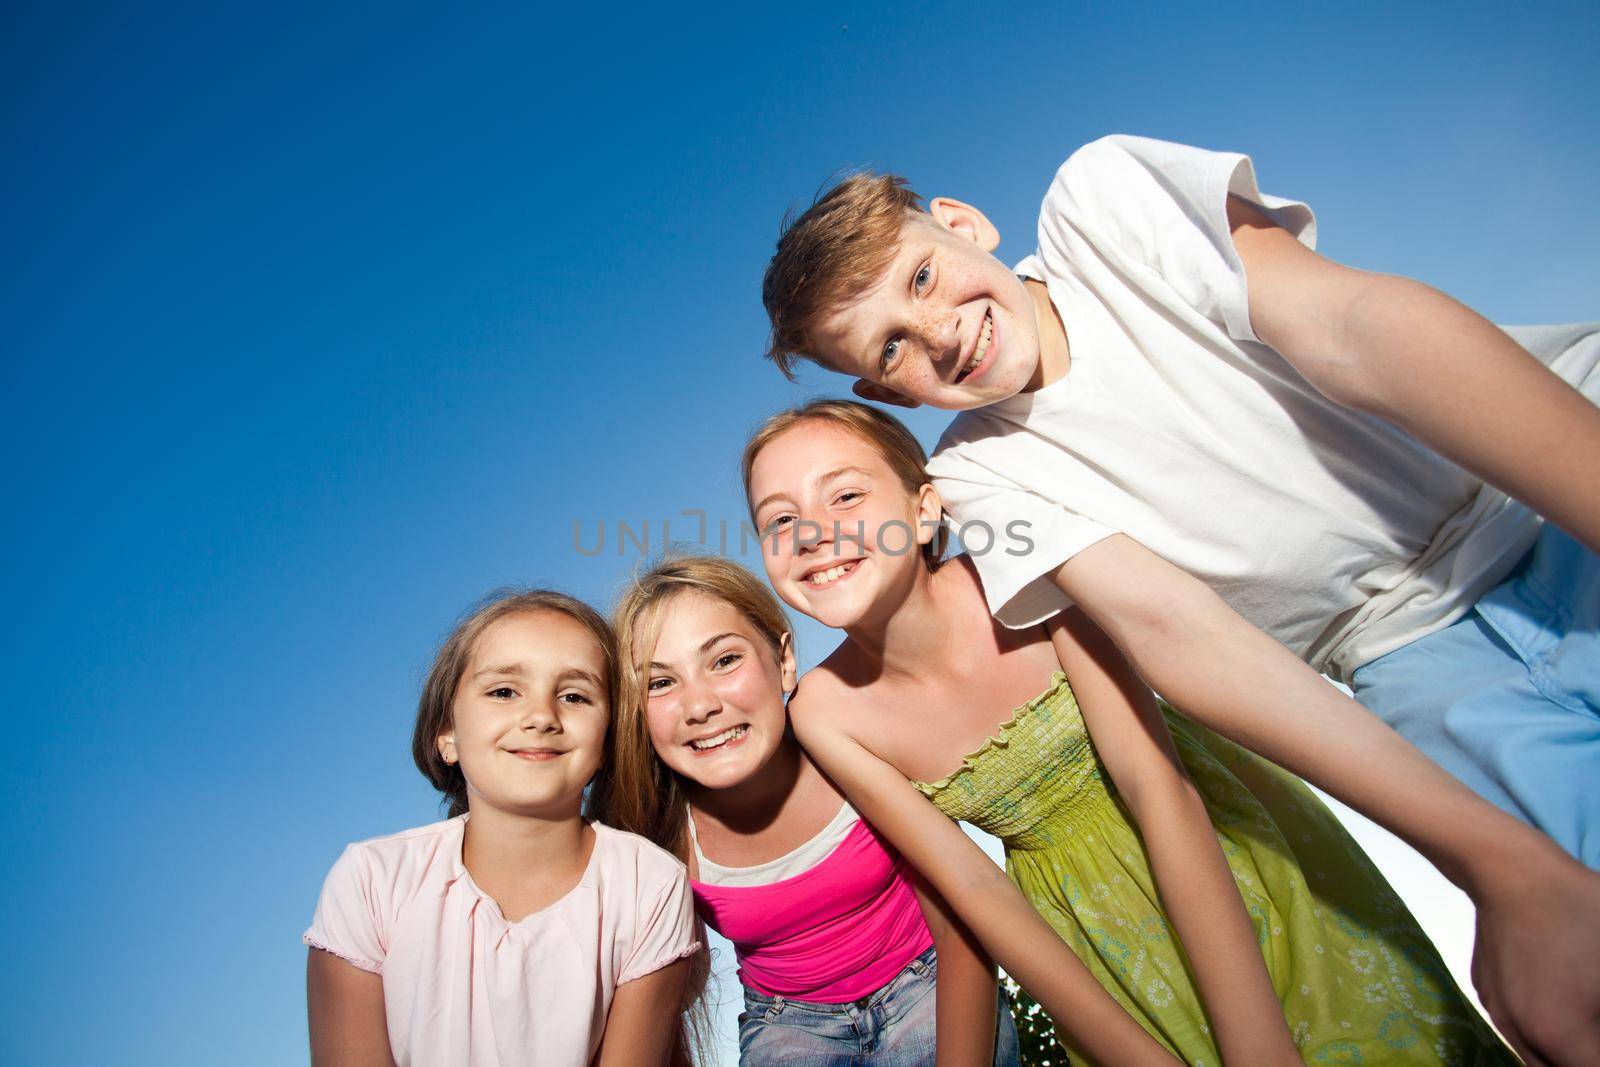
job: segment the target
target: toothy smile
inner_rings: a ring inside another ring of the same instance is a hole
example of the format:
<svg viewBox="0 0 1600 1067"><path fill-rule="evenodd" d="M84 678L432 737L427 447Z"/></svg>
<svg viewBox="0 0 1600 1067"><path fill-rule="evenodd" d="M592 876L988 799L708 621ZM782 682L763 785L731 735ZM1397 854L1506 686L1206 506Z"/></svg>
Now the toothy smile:
<svg viewBox="0 0 1600 1067"><path fill-rule="evenodd" d="M822 587L830 585L851 574L860 564L861 560L851 560L827 568L814 571L805 576L805 582L814 587Z"/></svg>
<svg viewBox="0 0 1600 1067"><path fill-rule="evenodd" d="M696 752L706 752L718 749L731 742L743 738L747 733L749 728L747 724L737 725L717 734L688 742L688 746Z"/></svg>
<svg viewBox="0 0 1600 1067"><path fill-rule="evenodd" d="M986 311L973 352L966 365L956 376L954 380L958 385L970 377L981 372L985 368L992 344L994 332L994 324L991 311Z"/></svg>

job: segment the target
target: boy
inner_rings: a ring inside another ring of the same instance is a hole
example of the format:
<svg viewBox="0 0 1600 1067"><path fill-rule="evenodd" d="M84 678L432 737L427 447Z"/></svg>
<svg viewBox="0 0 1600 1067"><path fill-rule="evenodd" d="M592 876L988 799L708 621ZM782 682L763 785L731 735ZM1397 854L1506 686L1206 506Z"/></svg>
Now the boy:
<svg viewBox="0 0 1600 1067"><path fill-rule="evenodd" d="M1475 897L1483 931L1475 971L1487 1007L1523 1055L1583 1063L1600 1054L1600 943L1571 958L1585 989L1555 984L1548 952L1577 926L1593 936L1600 879L1480 804L1297 660L1349 682L1363 701L1483 796L1544 830L1585 863L1600 866L1599 693L1600 503L1592 466L1600 451L1600 330L1572 328L1520 331L1517 342L1461 305L1412 281L1349 270L1316 256L1310 209L1258 191L1249 159L1132 137L1110 137L1081 149L1059 171L1041 210L1038 250L1011 272L992 255L1000 235L976 207L939 197L926 210L898 178L854 177L834 188L784 232L763 284L775 361L787 372L796 356L851 375L866 399L960 410L928 468L953 519L1000 533L1025 519L1026 541L973 552L993 611L1005 625L1029 626L1076 602L1115 638L1151 685L1199 721L1294 770L1410 840ZM1530 902L1558 893L1562 924Z"/></svg>

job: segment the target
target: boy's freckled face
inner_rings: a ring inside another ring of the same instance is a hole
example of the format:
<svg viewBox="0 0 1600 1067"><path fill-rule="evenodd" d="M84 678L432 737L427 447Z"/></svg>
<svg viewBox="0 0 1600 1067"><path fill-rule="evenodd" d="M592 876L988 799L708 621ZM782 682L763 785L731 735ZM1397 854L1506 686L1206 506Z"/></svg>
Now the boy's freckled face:
<svg viewBox="0 0 1600 1067"><path fill-rule="evenodd" d="M996 402L1037 385L1040 348L1036 306L1023 284L990 250L982 235L951 228L928 215L906 222L898 250L881 279L863 295L819 323L812 334L817 352L835 369L889 389L910 400L946 410L964 410Z"/></svg>

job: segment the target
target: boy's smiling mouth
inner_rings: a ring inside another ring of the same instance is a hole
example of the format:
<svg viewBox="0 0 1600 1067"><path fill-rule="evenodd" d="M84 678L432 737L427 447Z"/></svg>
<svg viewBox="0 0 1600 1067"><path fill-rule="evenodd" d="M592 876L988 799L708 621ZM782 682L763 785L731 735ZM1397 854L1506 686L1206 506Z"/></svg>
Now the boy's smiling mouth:
<svg viewBox="0 0 1600 1067"><path fill-rule="evenodd" d="M981 375L988 368L993 347L995 324L991 308L986 311L971 353L962 368L954 377L954 384L961 384L970 379Z"/></svg>
<svg viewBox="0 0 1600 1067"><path fill-rule="evenodd" d="M806 574L803 579L809 587L818 588L829 586L852 574L858 567L862 561L857 559L818 568Z"/></svg>

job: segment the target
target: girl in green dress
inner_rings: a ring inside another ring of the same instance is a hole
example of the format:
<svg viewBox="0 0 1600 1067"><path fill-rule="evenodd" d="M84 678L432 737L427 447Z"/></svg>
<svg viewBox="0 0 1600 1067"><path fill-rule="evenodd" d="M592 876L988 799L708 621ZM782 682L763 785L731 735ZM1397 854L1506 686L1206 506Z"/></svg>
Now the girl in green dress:
<svg viewBox="0 0 1600 1067"><path fill-rule="evenodd" d="M991 954L1045 1007L1076 1056L1097 1063L1285 1064L1296 1063L1510 1064L1515 1061L1454 984L1438 954L1389 886L1329 811L1300 781L1159 706L1109 640L1075 609L1034 630L1010 631L993 622L969 559L941 560L939 499L923 477L921 447L898 421L862 405L828 401L770 419L751 439L744 456L745 484L769 579L790 606L848 634L837 650L806 676L790 706L791 721L812 756L861 810L936 886ZM953 821L968 820L1005 841L1011 888Z"/></svg>

